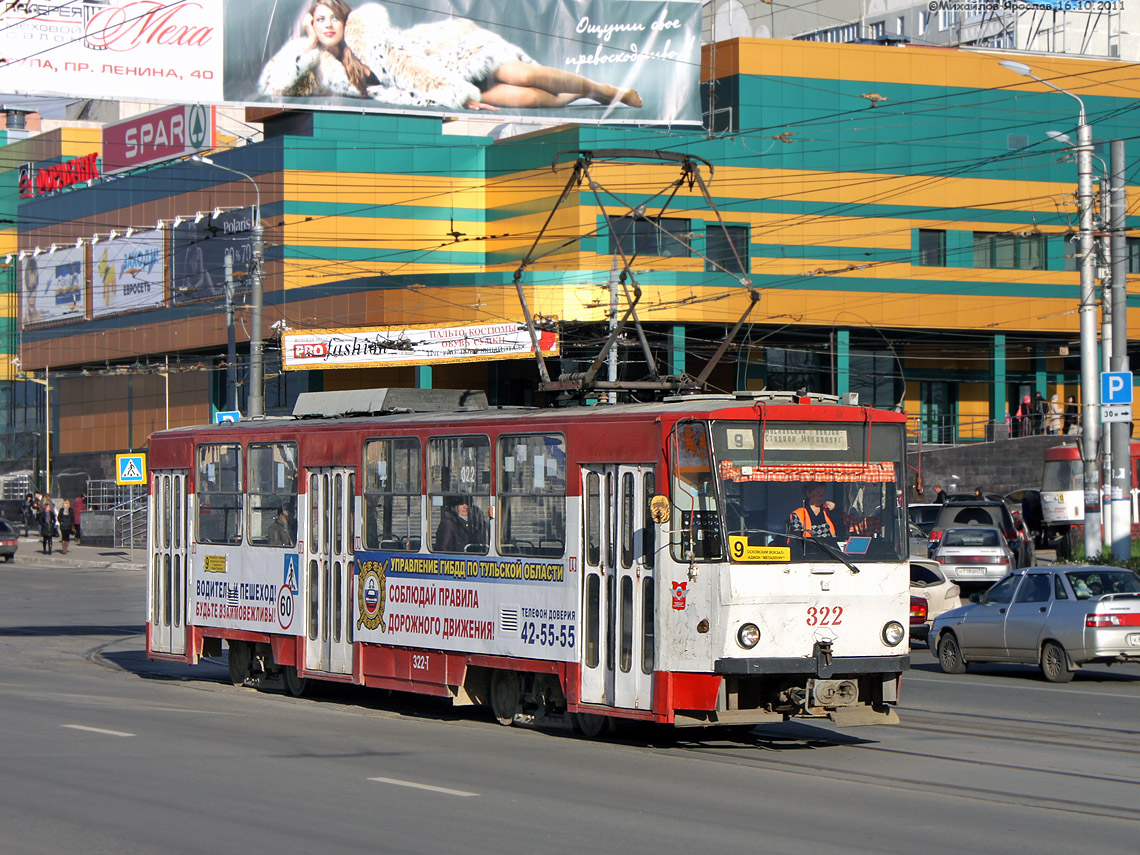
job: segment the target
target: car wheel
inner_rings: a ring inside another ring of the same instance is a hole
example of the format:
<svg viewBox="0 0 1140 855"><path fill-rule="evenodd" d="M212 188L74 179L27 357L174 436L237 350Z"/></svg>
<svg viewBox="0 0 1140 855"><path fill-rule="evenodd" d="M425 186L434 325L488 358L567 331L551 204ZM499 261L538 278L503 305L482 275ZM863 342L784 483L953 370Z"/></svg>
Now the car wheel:
<svg viewBox="0 0 1140 855"><path fill-rule="evenodd" d="M939 639L937 647L937 655L940 668L945 674L963 674L966 670L966 662L963 658L959 644L953 633L945 631Z"/></svg>
<svg viewBox="0 0 1140 855"><path fill-rule="evenodd" d="M5 556L5 560L6 562L10 562L14 560L14 554L10 554Z"/></svg>
<svg viewBox="0 0 1140 855"><path fill-rule="evenodd" d="M1052 683L1066 683L1072 680L1073 674L1067 654L1062 646L1055 642L1051 641L1044 644L1041 654L1040 665L1046 680Z"/></svg>

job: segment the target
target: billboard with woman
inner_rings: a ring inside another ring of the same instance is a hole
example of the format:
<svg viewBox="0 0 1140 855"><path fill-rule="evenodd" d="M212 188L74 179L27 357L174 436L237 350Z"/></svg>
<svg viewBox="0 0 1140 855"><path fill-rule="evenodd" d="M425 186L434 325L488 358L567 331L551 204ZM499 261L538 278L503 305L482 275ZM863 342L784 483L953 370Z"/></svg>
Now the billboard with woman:
<svg viewBox="0 0 1140 855"><path fill-rule="evenodd" d="M494 4L472 0L420 0L414 4L350 3L339 0L256 0L226 5L225 92L226 100L412 112L466 112L590 122L699 124L700 2L655 3L638 0L516 0Z"/></svg>

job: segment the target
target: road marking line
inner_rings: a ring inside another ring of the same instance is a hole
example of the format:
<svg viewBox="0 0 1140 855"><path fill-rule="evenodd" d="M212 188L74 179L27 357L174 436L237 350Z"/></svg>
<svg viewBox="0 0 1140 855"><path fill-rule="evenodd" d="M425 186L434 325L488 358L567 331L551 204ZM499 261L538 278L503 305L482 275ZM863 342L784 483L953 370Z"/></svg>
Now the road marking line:
<svg viewBox="0 0 1140 855"><path fill-rule="evenodd" d="M133 737L137 734L93 727L72 724L68 724L61 727L72 729L106 735L121 737Z"/></svg>
<svg viewBox="0 0 1140 855"><path fill-rule="evenodd" d="M472 797L479 796L479 793L471 792L428 785L410 781L380 777L372 777L367 780L376 782L385 783L393 785L464 797Z"/></svg>

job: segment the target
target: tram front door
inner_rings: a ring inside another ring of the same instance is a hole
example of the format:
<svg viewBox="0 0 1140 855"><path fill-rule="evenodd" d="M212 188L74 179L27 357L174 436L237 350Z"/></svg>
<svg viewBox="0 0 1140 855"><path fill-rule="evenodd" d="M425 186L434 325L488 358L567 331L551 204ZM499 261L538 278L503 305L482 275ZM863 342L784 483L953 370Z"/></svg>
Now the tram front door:
<svg viewBox="0 0 1140 855"><path fill-rule="evenodd" d="M149 546L150 576L148 583L152 653L186 654L186 578L188 530L187 489L188 472L181 470L159 470L151 473L152 500L150 504Z"/></svg>
<svg viewBox="0 0 1140 855"><path fill-rule="evenodd" d="M353 665L351 601L354 476L352 468L309 468L307 488L308 528L305 546L305 579L307 602L305 664L306 670L337 674L351 674Z"/></svg>
<svg viewBox="0 0 1140 855"><path fill-rule="evenodd" d="M648 501L655 491L654 468L650 465L583 465L583 514L584 518L582 622L584 636L581 701L631 709L651 709L655 650L655 602L654 577L655 529L647 514Z"/></svg>

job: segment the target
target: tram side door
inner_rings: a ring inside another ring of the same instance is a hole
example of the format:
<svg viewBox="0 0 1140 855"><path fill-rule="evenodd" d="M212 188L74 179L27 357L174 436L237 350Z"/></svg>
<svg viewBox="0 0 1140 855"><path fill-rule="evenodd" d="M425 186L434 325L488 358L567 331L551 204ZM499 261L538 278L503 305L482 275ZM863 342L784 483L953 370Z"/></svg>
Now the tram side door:
<svg viewBox="0 0 1140 855"><path fill-rule="evenodd" d="M148 582L149 615L151 627L151 651L159 653L186 654L186 614L188 518L187 498L188 472L181 470L158 470L152 472L149 536L150 572Z"/></svg>
<svg viewBox="0 0 1140 855"><path fill-rule="evenodd" d="M583 466L584 528L583 619L584 649L581 695L583 702L633 709L651 708L655 626L652 528L645 529L647 496L653 494L653 467L620 465Z"/></svg>
<svg viewBox="0 0 1140 855"><path fill-rule="evenodd" d="M354 474L350 468L331 467L308 469L308 529L305 547L305 583L307 594L307 613L305 666L307 670L336 674L352 674L351 596Z"/></svg>

